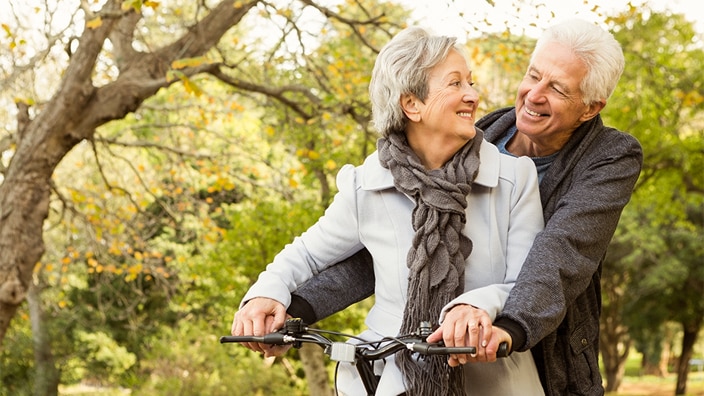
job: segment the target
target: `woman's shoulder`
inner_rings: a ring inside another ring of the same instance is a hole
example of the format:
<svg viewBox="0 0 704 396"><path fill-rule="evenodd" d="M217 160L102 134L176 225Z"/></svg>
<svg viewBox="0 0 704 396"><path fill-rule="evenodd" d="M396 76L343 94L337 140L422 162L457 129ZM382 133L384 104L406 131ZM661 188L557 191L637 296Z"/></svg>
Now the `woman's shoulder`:
<svg viewBox="0 0 704 396"><path fill-rule="evenodd" d="M537 179L537 171L534 163L529 157L516 157L501 153L495 145L485 140L483 140L480 152L481 163L479 172L474 182L489 187L496 187L500 181L508 181L512 183L519 181L523 181Z"/></svg>
<svg viewBox="0 0 704 396"><path fill-rule="evenodd" d="M337 175L337 185L340 190L346 187L357 189L370 190L379 190L393 187L393 177L388 169L382 167L379 161L377 151L369 155L362 164L357 166L350 164L343 165Z"/></svg>

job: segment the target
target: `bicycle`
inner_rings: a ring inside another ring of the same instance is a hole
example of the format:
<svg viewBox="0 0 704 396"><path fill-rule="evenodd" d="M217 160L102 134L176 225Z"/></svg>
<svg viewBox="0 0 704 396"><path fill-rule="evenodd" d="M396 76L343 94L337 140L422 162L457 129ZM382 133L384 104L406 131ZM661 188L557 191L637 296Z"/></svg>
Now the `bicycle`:
<svg viewBox="0 0 704 396"><path fill-rule="evenodd" d="M380 340L368 341L353 335L322 329L308 327L300 318L287 319L283 328L278 331L261 336L220 336L220 343L235 343L252 342L273 345L291 345L295 348L300 348L303 343L312 343L321 346L327 356L338 364L344 362L353 364L357 369L368 395L374 395L380 379L374 372L373 365L375 361L384 359L403 349L408 349L422 356L429 355L472 354L476 352L476 347L447 347L440 343L429 343L425 340L432 332L431 322L421 322L417 330L410 334L393 337L386 337ZM500 344L496 357L505 357L509 355L508 346L505 342ZM340 341L334 341L322 334L350 339L355 339L361 341L356 344Z"/></svg>

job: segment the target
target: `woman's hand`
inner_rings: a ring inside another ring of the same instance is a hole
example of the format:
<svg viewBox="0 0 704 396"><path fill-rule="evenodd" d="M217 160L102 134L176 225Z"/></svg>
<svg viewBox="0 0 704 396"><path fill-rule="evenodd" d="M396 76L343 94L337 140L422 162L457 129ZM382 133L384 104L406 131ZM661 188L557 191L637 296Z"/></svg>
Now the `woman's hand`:
<svg viewBox="0 0 704 396"><path fill-rule="evenodd" d="M470 305L462 304L454 307L446 314L443 322L439 328L427 338L427 342L436 342L443 341L446 347L476 347L476 354L451 355L448 360L448 364L453 367L472 361L495 361L498 342L492 343L492 326L491 319L485 311Z"/></svg>
<svg viewBox="0 0 704 396"><path fill-rule="evenodd" d="M262 336L274 332L283 327L285 321L287 317L286 310L283 304L275 300L262 297L258 297L247 301L245 305L239 311L235 313L230 333L234 336ZM263 353L265 357L280 356L290 349L291 345L278 346L256 343L242 343L242 345L256 352Z"/></svg>

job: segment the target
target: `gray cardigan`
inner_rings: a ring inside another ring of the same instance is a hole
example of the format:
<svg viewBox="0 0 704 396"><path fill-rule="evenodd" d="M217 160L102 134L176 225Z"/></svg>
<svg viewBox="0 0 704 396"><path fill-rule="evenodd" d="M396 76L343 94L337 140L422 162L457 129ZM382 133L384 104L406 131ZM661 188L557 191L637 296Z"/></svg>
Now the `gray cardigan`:
<svg viewBox="0 0 704 396"><path fill-rule="evenodd" d="M600 278L602 261L623 209L629 200L641 169L643 156L641 146L634 137L604 125L598 116L578 127L541 180L540 189L546 227L537 236L501 314L497 318L494 324L507 330L513 338L513 350L524 351L530 349L533 353L546 395L603 395L604 391L598 366L599 317L601 308ZM371 295L374 287L373 270L368 252L362 251L349 259L322 272L295 291L288 313L312 323ZM478 121L476 126L484 130L486 141L496 142L515 125L515 112L513 107L494 111Z"/></svg>

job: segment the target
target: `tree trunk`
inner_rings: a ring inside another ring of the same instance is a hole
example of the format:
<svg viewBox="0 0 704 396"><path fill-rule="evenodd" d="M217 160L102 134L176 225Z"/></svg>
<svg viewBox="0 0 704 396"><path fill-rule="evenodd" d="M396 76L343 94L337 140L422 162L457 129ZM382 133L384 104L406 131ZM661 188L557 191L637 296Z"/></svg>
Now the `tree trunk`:
<svg viewBox="0 0 704 396"><path fill-rule="evenodd" d="M631 341L627 335L623 327L619 325L613 326L602 326L600 333L600 348L604 369L606 383L605 388L606 392L617 392L622 382L625 372L625 365L631 346Z"/></svg>
<svg viewBox="0 0 704 396"><path fill-rule="evenodd" d="M604 271L602 281L606 286L602 288L603 298L602 314L600 319L599 348L602 358L606 383L605 388L606 392L616 392L621 385L625 371L625 365L631 346L632 341L628 333L628 328L622 322L623 303L624 299L623 295L625 288L622 286L625 282L623 274L616 271Z"/></svg>
<svg viewBox="0 0 704 396"><path fill-rule="evenodd" d="M60 377L60 373L56 367L51 349L51 340L45 325L45 315L41 306L41 291L38 285L31 283L26 298L28 304L32 331L35 361L35 371L34 396L57 396Z"/></svg>
<svg viewBox="0 0 704 396"><path fill-rule="evenodd" d="M657 369L653 374L663 378L667 376L672 356L673 339L675 338L675 330L672 325L664 325L663 328L663 334L661 344L660 342L661 348L660 355Z"/></svg>
<svg viewBox="0 0 704 396"><path fill-rule="evenodd" d="M316 345L304 343L299 350L299 356L303 365L311 396L333 396L333 392L325 363L325 356L322 349Z"/></svg>
<svg viewBox="0 0 704 396"><path fill-rule="evenodd" d="M689 371L689 362L693 354L693 349L697 339L698 334L701 328L701 320L698 320L698 323L694 324L683 324L683 329L682 352L677 367L677 381L675 395L682 395L686 394L687 379Z"/></svg>

